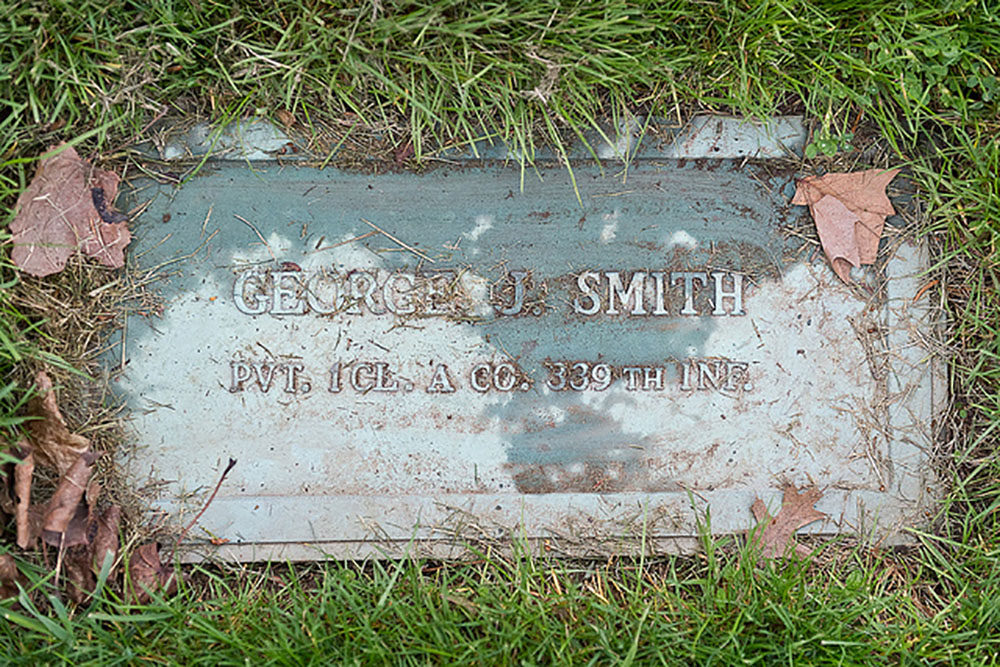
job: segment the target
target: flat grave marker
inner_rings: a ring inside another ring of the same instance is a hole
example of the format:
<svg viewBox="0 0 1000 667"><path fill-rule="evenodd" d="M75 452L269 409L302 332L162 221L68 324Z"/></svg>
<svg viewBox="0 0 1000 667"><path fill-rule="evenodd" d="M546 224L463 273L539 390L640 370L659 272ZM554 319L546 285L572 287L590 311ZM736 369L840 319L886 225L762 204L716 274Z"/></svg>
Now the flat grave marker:
<svg viewBox="0 0 1000 667"><path fill-rule="evenodd" d="M795 122L784 118L785 137L720 120L716 139L709 119L675 140L638 149L624 175L621 163L574 160L572 177L564 165L543 160L523 173L515 163L461 158L423 173L360 174L265 158L267 153L232 142L237 159L213 160L184 185L136 183L132 203L150 201L135 230L132 258L137 268L157 270L162 317L131 316L108 360L118 390L127 401L135 446L124 462L135 488L155 489L151 507L178 520L198 506L231 456L240 461L199 524L222 545L196 540L187 558L352 558L420 550L439 555L455 554L462 537L538 537L569 553L595 553L630 538L675 551L694 547L700 515L710 508L713 532L735 532L754 525L749 507L758 496L777 509L781 482L820 485L826 521L810 526L812 533L862 532L891 543L905 539L898 529L919 522L934 489L928 463L934 420L945 396L938 365L919 342L934 327L924 300L915 302L928 260L919 244L893 239L881 274L870 271L871 296L840 283L819 254L812 258L783 233L806 209L790 206L794 173L739 159L693 159L694 155L772 154L802 144ZM632 138L608 148L636 151Z"/></svg>

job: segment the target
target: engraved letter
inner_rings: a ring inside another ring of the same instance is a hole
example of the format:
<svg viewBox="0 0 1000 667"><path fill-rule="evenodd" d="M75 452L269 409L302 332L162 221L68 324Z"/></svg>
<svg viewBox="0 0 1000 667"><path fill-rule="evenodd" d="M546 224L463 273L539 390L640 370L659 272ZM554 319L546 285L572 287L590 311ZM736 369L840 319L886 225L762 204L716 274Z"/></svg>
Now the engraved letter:
<svg viewBox="0 0 1000 667"><path fill-rule="evenodd" d="M644 367L643 372L643 389L648 391L655 390L662 390L664 386L664 371L663 367Z"/></svg>
<svg viewBox="0 0 1000 667"><path fill-rule="evenodd" d="M374 370L372 364L368 363L358 363L352 370L350 375L351 385L354 390L360 392L366 392L372 389L373 385L373 376ZM362 372L367 376L362 378Z"/></svg>
<svg viewBox="0 0 1000 667"><path fill-rule="evenodd" d="M704 272L684 272L671 272L670 277L672 285L683 279L684 286L684 306L679 313L682 315L699 315L698 311L694 307L694 280L700 281L702 286L707 285L707 274Z"/></svg>
<svg viewBox="0 0 1000 667"><path fill-rule="evenodd" d="M379 362L374 364L376 370L376 374L373 391L380 392L396 392L399 388L399 383L397 379L393 378L388 368L390 364L383 362Z"/></svg>
<svg viewBox="0 0 1000 667"><path fill-rule="evenodd" d="M521 312L523 308L524 298L524 281L528 275L528 271L512 271L507 274L513 279L514 288L513 301L511 307L501 308L497 308L499 314L504 315L515 315Z"/></svg>
<svg viewBox="0 0 1000 667"><path fill-rule="evenodd" d="M664 272L651 272L650 275L653 279L655 288L654 307L652 314L655 316L669 315L666 305L665 300Z"/></svg>
<svg viewBox="0 0 1000 667"><path fill-rule="evenodd" d="M508 362L501 362L494 367L493 374L493 385L500 391L508 392L513 390L517 379L516 370L514 366Z"/></svg>
<svg viewBox="0 0 1000 667"><path fill-rule="evenodd" d="M298 375L304 368L303 363L291 363L285 365L286 373L286 383L284 388L284 392L293 394L298 392L307 393L312 388L308 382L298 383Z"/></svg>
<svg viewBox="0 0 1000 667"><path fill-rule="evenodd" d="M623 376L626 381L626 390L630 391L634 391L638 389L638 376L642 369L641 367L623 367L622 370Z"/></svg>
<svg viewBox="0 0 1000 667"><path fill-rule="evenodd" d="M269 297L266 295L263 277L260 273L253 269L248 269L240 274L235 280L233 290L233 297L235 305L240 312L250 315L256 315L266 313L271 305ZM247 300L246 290L248 281L253 278L249 286L252 290L251 298L252 304Z"/></svg>
<svg viewBox="0 0 1000 667"><path fill-rule="evenodd" d="M749 379L749 362L728 361L728 376L724 388L727 391L735 392L744 391L751 391L753 386Z"/></svg>
<svg viewBox="0 0 1000 667"><path fill-rule="evenodd" d="M268 393L274 378L275 371L283 366L279 364L277 365L260 362L252 364L257 379L257 383L263 393Z"/></svg>
<svg viewBox="0 0 1000 667"><path fill-rule="evenodd" d="M725 370L722 362L718 360L706 360L697 362L698 374L698 390L720 389L726 379L724 374Z"/></svg>
<svg viewBox="0 0 1000 667"><path fill-rule="evenodd" d="M354 312L347 311L352 314L362 314L359 307L362 299L365 305L372 314L379 315L384 314L386 311L374 300L373 295L378 286L376 277L368 272L362 271L356 271L349 276Z"/></svg>
<svg viewBox="0 0 1000 667"><path fill-rule="evenodd" d="M695 360L688 360L684 362L679 362L682 368L682 381L680 389L683 391L691 391L695 388L691 382L692 371L695 364Z"/></svg>
<svg viewBox="0 0 1000 667"><path fill-rule="evenodd" d="M332 365L330 369L330 379L329 392L334 393L339 393L341 390L341 365L339 362Z"/></svg>
<svg viewBox="0 0 1000 667"><path fill-rule="evenodd" d="M387 279L383 287L383 297L387 310L396 314L410 314L415 312L415 306L412 298L409 293L413 291L415 280L413 274L403 273L391 274ZM405 283L408 287L404 290L398 290L393 287L396 282ZM398 301L392 297L394 291L399 297Z"/></svg>
<svg viewBox="0 0 1000 667"><path fill-rule="evenodd" d="M634 298L635 302L630 314L635 315L646 315L644 304L644 286L646 273L642 272L634 272L626 290L618 272L607 272L609 301L607 310L607 314L618 314L616 303L616 297L621 299L623 308L627 309L630 301Z"/></svg>
<svg viewBox="0 0 1000 667"><path fill-rule="evenodd" d="M723 298L733 298L733 310L729 314L732 316L738 316L745 315L742 305L742 288L743 274L729 273L733 281L733 289L730 291L724 291L723 286L723 279L726 273L719 271L714 271L711 275L715 283L715 294L713 315L725 315L726 311L723 307Z"/></svg>
<svg viewBox="0 0 1000 667"><path fill-rule="evenodd" d="M426 390L427 393L454 393L456 389L451 379L445 364L439 363L434 370L431 381Z"/></svg>
<svg viewBox="0 0 1000 667"><path fill-rule="evenodd" d="M251 379L251 365L245 362L235 361L231 361L231 383L229 391L235 393L243 390L243 383Z"/></svg>
<svg viewBox="0 0 1000 667"><path fill-rule="evenodd" d="M278 271L271 273L274 284L274 301L271 313L278 315L300 315L306 313L306 305L300 293L302 287L299 281L300 273L295 271Z"/></svg>
<svg viewBox="0 0 1000 667"><path fill-rule="evenodd" d="M575 313L590 315L596 314L600 309L601 305L599 297L593 288L597 285L592 286L588 283L592 279L600 280L600 275L592 271L585 271L578 275L577 280L577 285L582 294L574 299L573 304L573 309ZM590 299L590 306L585 308L581 299Z"/></svg>
<svg viewBox="0 0 1000 667"><path fill-rule="evenodd" d="M472 369L470 375L470 384L476 392L484 393L490 390L491 371L489 363L481 363L475 365Z"/></svg>
<svg viewBox="0 0 1000 667"><path fill-rule="evenodd" d="M305 290L307 303L311 311L321 314L328 314L336 312L338 308L337 289L337 281L332 279L332 277L324 272L318 272L309 277L306 283ZM321 294L316 278L321 278L320 285L329 285L330 289L329 304L326 303L320 298Z"/></svg>

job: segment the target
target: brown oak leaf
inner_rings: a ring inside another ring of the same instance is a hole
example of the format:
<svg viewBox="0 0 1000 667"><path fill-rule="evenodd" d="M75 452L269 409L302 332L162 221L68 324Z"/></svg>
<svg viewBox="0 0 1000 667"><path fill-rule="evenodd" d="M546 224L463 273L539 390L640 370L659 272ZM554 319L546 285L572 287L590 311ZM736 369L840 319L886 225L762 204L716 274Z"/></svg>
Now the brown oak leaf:
<svg viewBox="0 0 1000 667"><path fill-rule="evenodd" d="M810 176L798 181L792 204L808 205L819 235L822 247L836 274L846 283L850 283L850 268L874 263L886 217L895 213L886 191L889 182L899 173L899 169L885 170L874 169L859 172L843 173L832 172L821 176Z"/></svg>
<svg viewBox="0 0 1000 667"><path fill-rule="evenodd" d="M61 145L50 149L59 152L41 159L34 178L17 200L17 214L10 224L12 245L11 258L14 264L29 274L40 277L61 271L70 257L78 250L110 267L121 267L124 263L124 249L131 240L126 221L106 223L95 205L92 190L100 189L102 201L113 201L117 193L119 178L117 174L96 168L79 156L75 149Z"/></svg>
<svg viewBox="0 0 1000 667"><path fill-rule="evenodd" d="M62 476L74 464L81 454L89 450L90 444L88 438L69 432L58 405L51 380L45 371L39 371L36 377L36 386L38 394L31 400L29 409L32 414L41 418L27 422L28 430L31 437L34 452L39 462L54 467Z"/></svg>
<svg viewBox="0 0 1000 667"><path fill-rule="evenodd" d="M751 510L758 523L764 525L754 533L756 542L760 545L762 558L773 558L785 556L791 542L794 546L794 552L801 558L807 558L812 550L794 542L794 535L797 530L815 521L824 519L828 516L813 507L824 494L814 486L798 490L792 484L787 484L782 487L783 493L782 507L774 517L770 516L763 501L759 498L751 505Z"/></svg>
<svg viewBox="0 0 1000 667"><path fill-rule="evenodd" d="M174 570L169 564L161 563L158 544L154 542L142 545L135 550L129 560L129 575L132 599L137 604L146 604L151 598L150 593L161 589L169 596L177 591L177 581Z"/></svg>

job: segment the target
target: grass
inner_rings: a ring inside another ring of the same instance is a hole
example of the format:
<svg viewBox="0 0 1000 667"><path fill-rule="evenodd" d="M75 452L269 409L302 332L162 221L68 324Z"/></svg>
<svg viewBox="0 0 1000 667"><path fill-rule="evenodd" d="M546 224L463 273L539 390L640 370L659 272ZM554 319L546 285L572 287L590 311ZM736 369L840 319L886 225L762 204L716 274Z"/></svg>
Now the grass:
<svg viewBox="0 0 1000 667"><path fill-rule="evenodd" d="M719 558L658 560L639 568L633 560L617 560L602 565L503 557L484 551L468 564L433 564L413 561L379 562L361 565L330 562L322 568L275 566L239 571L194 569L194 582L183 587L179 595L139 609L104 601L78 611L73 618L27 612L18 630L21 646L18 654L23 663L61 657L78 664L134 663L152 658L151 652L180 664L344 664L353 662L450 664L734 664L746 661L766 663L839 663L840 664L968 659L971 662L984 662L997 651L996 638L983 637L977 627L947 624L927 613L912 590L921 575L886 554L862 563L853 556L831 567L820 585L809 567L763 565ZM40 620L54 616L55 628L40 628ZM888 580L903 575L904 583Z"/></svg>
<svg viewBox="0 0 1000 667"><path fill-rule="evenodd" d="M805 113L813 123L812 154L821 155L853 146L862 163L867 149L884 151L914 172L941 281L932 293L948 314L952 401L939 468L950 490L918 548L902 554L835 545L809 566L759 567L737 547L708 539L698 557L582 563L483 552L471 563L400 562L227 570L196 569L179 596L138 608L118 600L109 588L91 605L67 609L47 598L52 576L37 564L21 560L32 594L18 609L5 602L0 652L13 662L134 663L152 661L195 663L443 662L448 663L648 662L995 663L1000 633L1000 312L1000 119L1000 8L988 0L875 2L549 2L470 3L441 0L422 3L232 2L164 0L156 3L16 2L0 7L0 202L6 222L40 152L64 139L111 169L124 163L128 146L154 119L196 112L217 121L243 115L292 116L320 154L337 146L389 155L409 140L418 164L445 146L487 137L515 147L526 162L542 142L560 146L584 130L644 112L678 119L705 109L759 117L786 112ZM58 352L73 368L89 369L88 352L65 341L59 303L83 306L88 282L113 279L110 273L79 264L65 277L31 286L4 267L0 300L0 425L13 438L29 370ZM52 297L28 300L26 286ZM87 417L68 411L77 426Z"/></svg>

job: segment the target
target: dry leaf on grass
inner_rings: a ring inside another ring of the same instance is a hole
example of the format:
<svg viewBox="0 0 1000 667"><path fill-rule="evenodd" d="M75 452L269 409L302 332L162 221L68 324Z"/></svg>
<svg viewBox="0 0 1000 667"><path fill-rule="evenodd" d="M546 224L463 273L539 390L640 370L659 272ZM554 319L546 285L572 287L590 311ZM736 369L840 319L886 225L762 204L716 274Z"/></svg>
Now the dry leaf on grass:
<svg viewBox="0 0 1000 667"><path fill-rule="evenodd" d="M113 201L117 193L119 178L116 174L96 168L81 158L73 147L65 147L57 154L42 158L32 181L18 199L16 216L10 225L12 236L11 258L15 265L33 276L45 276L60 271L77 249L110 267L121 267L124 263L124 249L131 239L126 222L121 220L121 214L109 213L105 203Z"/></svg>
<svg viewBox="0 0 1000 667"><path fill-rule="evenodd" d="M77 603L84 603L96 587L96 580L91 568L90 550L87 545L79 545L67 549L63 560L64 578L70 583L65 589L70 599Z"/></svg>
<svg viewBox="0 0 1000 667"><path fill-rule="evenodd" d="M115 563L119 550L118 528L121 516L120 506L112 505L102 513L90 515L87 525L88 542L66 549L64 561L65 578L70 584L67 591L71 599L78 603L85 602L95 590L97 582L96 576L101 572L106 557L110 557L112 563L106 578L111 579L115 573Z"/></svg>
<svg viewBox="0 0 1000 667"><path fill-rule="evenodd" d="M57 572L64 572L65 580L70 582L67 591L71 599L79 602L88 597L96 585L95 574L99 572L108 553L114 561L119 551L118 528L121 517L121 508L113 504L102 512L96 509L101 486L90 480L93 464L100 454L88 451L79 456L60 479L56 489L49 501L43 505L30 505L34 457L28 445L23 443L10 452L22 462L13 466L14 481L15 513L18 545L24 549L34 549L40 535L45 543L58 548Z"/></svg>
<svg viewBox="0 0 1000 667"><path fill-rule="evenodd" d="M112 574L119 550L118 530L121 517L121 508L114 504L100 512L98 505L102 489L101 484L91 480L93 465L101 453L89 451L88 439L69 432L57 404L50 379L44 371L37 375L39 394L32 402L32 410L40 419L29 422L30 440L20 442L8 452L17 462L4 463L2 473L6 502L0 503L0 509L15 515L18 545L23 549L34 549L40 535L44 543L58 548L55 582L62 576L70 583L65 589L70 598L79 602L90 596L96 585L95 575L99 573L109 556L112 560ZM32 482L36 458L60 471L60 478L49 501L39 505L31 505ZM0 593L6 584L0 561Z"/></svg>
<svg viewBox="0 0 1000 667"><path fill-rule="evenodd" d="M171 565L178 545L182 543L190 530L197 522L211 504L229 473L237 463L236 459L230 458L211 494L201 509L182 531L169 557L163 563L159 553L159 544L151 543L143 545L134 551L129 561L129 571L131 594L134 601L138 604L143 604L150 600L150 592L162 589L167 596L177 591L177 579Z"/></svg>
<svg viewBox="0 0 1000 667"><path fill-rule="evenodd" d="M88 487L94 461L98 458L98 453L88 452L79 456L77 460L61 478L53 495L47 504L42 524L42 537L46 543L56 547L65 548L89 543L88 530L90 515L87 504L83 502L84 494Z"/></svg>
<svg viewBox="0 0 1000 667"><path fill-rule="evenodd" d="M24 446L19 446L15 454L22 461L14 467L15 513L15 521L18 546L24 549L33 548L40 530L39 522L40 512L32 511L31 502L31 483L34 470L34 454Z"/></svg>
<svg viewBox="0 0 1000 667"><path fill-rule="evenodd" d="M34 452L39 462L54 468L62 475L76 462L80 455L89 450L90 444L88 438L69 432L58 405L51 380L45 371L39 371L36 376L36 387L38 394L31 400L29 408L31 414L41 418L27 422L28 430L30 434Z"/></svg>
<svg viewBox="0 0 1000 667"><path fill-rule="evenodd" d="M809 176L799 181L792 204L808 205L816 226L823 249L835 272L846 283L850 283L850 268L874 263L886 217L896 213L885 192L889 182L899 173L899 169L886 170L874 169L860 172L846 173L828 173L822 176Z"/></svg>
<svg viewBox="0 0 1000 667"><path fill-rule="evenodd" d="M21 574L17 568L14 558L9 554L0 554L0 600L15 597L19 594L18 584L26 585L26 580Z"/></svg>
<svg viewBox="0 0 1000 667"><path fill-rule="evenodd" d="M102 491L102 487L100 483L92 479L88 484L85 493L86 505L88 517L92 518L97 516L97 507L99 498Z"/></svg>
<svg viewBox="0 0 1000 667"><path fill-rule="evenodd" d="M763 529L758 528L755 534L763 558L774 558L784 556L789 547L789 543L794 544L794 551L800 558L809 557L810 549L794 542L794 534L798 529L818 520L825 519L827 515L813 508L823 494L816 486L804 488L801 492L792 485L787 484L783 486L782 507L773 519L769 514L763 501L757 498L750 509L759 524L763 524Z"/></svg>
<svg viewBox="0 0 1000 667"><path fill-rule="evenodd" d="M275 117L281 124L287 128L294 126L297 122L294 114L286 109L279 109L275 111Z"/></svg>
<svg viewBox="0 0 1000 667"><path fill-rule="evenodd" d="M177 591L177 579L174 571L170 564L161 563L158 544L154 542L140 546L133 553L129 561L129 574L132 599L137 604L146 604L151 598L150 593L162 589L166 595L170 595Z"/></svg>
<svg viewBox="0 0 1000 667"><path fill-rule="evenodd" d="M61 575L68 584L65 590L71 599L81 602L91 595L96 585L96 577L110 557L112 567L107 576L113 575L120 548L118 533L122 509L115 504L101 512L98 507L102 486L91 479L93 465L100 453L89 451L88 439L69 432L57 404L50 379L44 371L37 375L39 394L32 402L33 412L42 418L29 423L32 439L18 444L9 453L20 462L3 464L2 479L4 494L0 494L0 508L15 513L18 545L25 550L34 548L40 535L44 543L58 548L55 582ZM167 596L177 591L178 579L171 565L173 553L163 563L157 543L143 545L134 551L129 561L129 590L132 599L140 604L149 601L151 591L161 591ZM35 458L59 470L61 474L57 487L49 501L43 505L31 505L31 488ZM181 534L180 543L214 499L236 460L231 458L206 503ZM0 561L0 592L6 585Z"/></svg>
<svg viewBox="0 0 1000 667"><path fill-rule="evenodd" d="M91 543L91 561L90 566L93 572L98 573L102 569L106 554L110 553L113 561L118 558L119 546L118 530L121 518L121 508L113 504L98 516L96 533Z"/></svg>
<svg viewBox="0 0 1000 667"><path fill-rule="evenodd" d="M0 463L0 512L10 515L14 515L16 510L15 473L15 469L17 461L11 459L19 459L18 450L27 444L23 441L19 441L12 450L4 452L7 458Z"/></svg>

